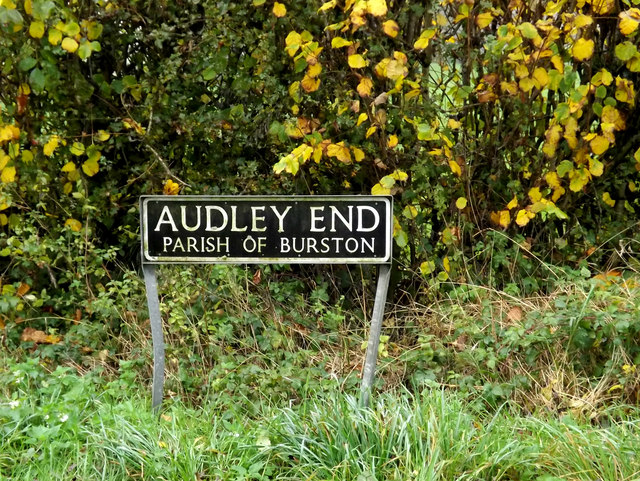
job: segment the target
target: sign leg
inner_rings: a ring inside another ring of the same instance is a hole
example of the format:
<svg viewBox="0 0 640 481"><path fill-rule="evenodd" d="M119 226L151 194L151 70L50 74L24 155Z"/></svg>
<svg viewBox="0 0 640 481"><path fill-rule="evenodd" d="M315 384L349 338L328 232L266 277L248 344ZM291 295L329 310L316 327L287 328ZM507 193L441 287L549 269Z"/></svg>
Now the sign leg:
<svg viewBox="0 0 640 481"><path fill-rule="evenodd" d="M361 388L361 404L368 407L372 386L374 381L378 350L384 314L384 310L390 278L391 268L391 264L382 264L380 266L370 330L365 359Z"/></svg>
<svg viewBox="0 0 640 481"><path fill-rule="evenodd" d="M153 353L154 360L153 367L152 406L153 410L157 412L162 402L163 396L165 357L162 323L159 305L159 299L157 285L156 269L155 265L143 264L143 270L146 287L146 291L149 315L152 333Z"/></svg>

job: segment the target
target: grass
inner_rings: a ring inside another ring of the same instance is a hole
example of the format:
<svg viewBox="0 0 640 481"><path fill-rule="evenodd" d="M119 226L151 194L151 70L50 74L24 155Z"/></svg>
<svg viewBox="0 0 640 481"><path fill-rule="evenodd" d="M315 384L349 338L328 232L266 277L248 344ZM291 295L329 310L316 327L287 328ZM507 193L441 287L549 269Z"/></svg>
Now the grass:
<svg viewBox="0 0 640 481"><path fill-rule="evenodd" d="M338 393L303 400L294 407L263 404L251 418L215 399L196 407L169 400L159 417L150 412L148 396L132 387L125 391L93 375L79 376L66 367L48 374L34 362L20 363L8 363L2 373L2 389L7 396L0 404L0 479L39 481L63 479L92 480L148 479L153 480L391 480L578 480L629 481L640 478L640 412L633 408L619 408L608 416L606 428L574 416L523 416L506 404L491 412L455 393L431 388L416 396L406 391L387 392L377 397L370 408L361 407L355 397Z"/></svg>
<svg viewBox="0 0 640 481"><path fill-rule="evenodd" d="M356 396L362 324L339 306L331 306L322 285L305 298L283 281L253 287L241 300L237 289L224 293L214 286L227 284L186 274L176 281L175 299L166 298L168 365L167 400L159 417L150 412L147 332L142 312L123 325L134 337L116 336L122 347L71 360L60 355L54 363L46 353L66 346L33 346L33 350L0 353L0 480L220 480L391 480L628 481L640 479L640 399L639 284L622 278L572 279L547 296L525 298L468 284L455 286L431 305L389 310L381 359L376 394L371 408L361 407ZM207 304L178 282L199 288L226 309L223 313L207 311Z"/></svg>

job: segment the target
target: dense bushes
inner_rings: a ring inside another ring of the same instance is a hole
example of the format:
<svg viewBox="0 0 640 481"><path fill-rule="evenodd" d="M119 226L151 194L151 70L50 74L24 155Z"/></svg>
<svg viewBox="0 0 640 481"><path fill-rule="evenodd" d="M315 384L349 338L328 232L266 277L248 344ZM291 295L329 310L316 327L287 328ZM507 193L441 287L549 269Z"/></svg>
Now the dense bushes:
<svg viewBox="0 0 640 481"><path fill-rule="evenodd" d="M2 293L0 300L1 323L45 317L47 328L66 328L79 318L97 320L93 304L110 280L121 275L116 266L137 264L137 199L140 194L166 193L392 193L395 198L398 283L414 294L426 278L430 285L450 289L449 281L474 281L525 294L551 286L548 264L595 270L633 266L638 189L635 85L640 56L637 49L639 11L629 2L578 1L549 3L465 1L422 2L373 0L276 3L260 1L107 1L71 3L48 0L4 1L0 7L2 73L0 143Z"/></svg>

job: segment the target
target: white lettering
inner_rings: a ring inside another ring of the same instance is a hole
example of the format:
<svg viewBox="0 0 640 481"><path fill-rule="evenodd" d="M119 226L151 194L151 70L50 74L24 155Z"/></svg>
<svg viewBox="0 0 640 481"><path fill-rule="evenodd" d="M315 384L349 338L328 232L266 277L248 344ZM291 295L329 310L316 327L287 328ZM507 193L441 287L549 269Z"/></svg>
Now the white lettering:
<svg viewBox="0 0 640 481"><path fill-rule="evenodd" d="M258 227L257 224L258 221L265 222L265 216L257 216L257 211L264 211L266 207L264 206L251 206L252 216L252 232L262 232L266 231L266 227Z"/></svg>
<svg viewBox="0 0 640 481"><path fill-rule="evenodd" d="M280 252L283 253L288 253L290 250L289 239L287 238L281 238L280 248Z"/></svg>
<svg viewBox="0 0 640 481"><path fill-rule="evenodd" d="M171 227L173 232L177 232L178 230L170 212L169 207L165 205L162 211L159 219L154 231L159 231L162 224L169 224ZM165 216L168 218L165 220Z"/></svg>
<svg viewBox="0 0 640 481"><path fill-rule="evenodd" d="M271 206L272 211L273 211L277 218L278 218L279 222L278 232L280 233L284 232L283 223L284 223L284 219L287 214L291 208L291 206L287 206L283 213L280 213L275 206Z"/></svg>
<svg viewBox="0 0 640 481"><path fill-rule="evenodd" d="M224 249L222 249L224 246L225 253L229 254L229 237L224 237L225 241L221 243L221 238L217 238L217 251L220 253Z"/></svg>
<svg viewBox="0 0 640 481"><path fill-rule="evenodd" d="M218 206L206 206L205 208L207 220L207 225L205 230L209 232L215 232L222 231L227 226L228 220L228 216L225 210ZM218 226L213 227L212 216L212 211L217 210L222 218L222 223Z"/></svg>
<svg viewBox="0 0 640 481"><path fill-rule="evenodd" d="M310 253L313 249L313 252L317 254L319 252L318 251L316 247L317 240L314 238L308 238L307 241L307 252Z"/></svg>
<svg viewBox="0 0 640 481"><path fill-rule="evenodd" d="M167 248L170 246L173 240L171 237L163 237L163 252L167 252Z"/></svg>
<svg viewBox="0 0 640 481"><path fill-rule="evenodd" d="M370 206L363 205L357 207L358 213L358 223L357 232L370 232L376 229L380 222L380 217L378 212L374 208ZM374 220L373 225L365 227L363 222L364 214L365 209L369 211L373 214Z"/></svg>
<svg viewBox="0 0 640 481"><path fill-rule="evenodd" d="M362 238L362 248L361 252L364 254L365 250L365 244L372 254L375 252L374 245L375 247L375 238L370 238L371 243L369 244L366 239Z"/></svg>
<svg viewBox="0 0 640 481"><path fill-rule="evenodd" d="M197 222L195 226L191 227L187 225L186 212L187 207L183 205L181 208L181 220L183 228L187 231L191 232L195 231L200 227L201 219L201 206L196 206L197 218Z"/></svg>
<svg viewBox="0 0 640 481"><path fill-rule="evenodd" d="M232 226L231 231L234 232L244 232L247 230L247 226L240 228L237 225L237 206L232 206L231 209Z"/></svg>
<svg viewBox="0 0 640 481"><path fill-rule="evenodd" d="M317 211L322 211L324 210L324 206L320 207L310 207L311 217L311 226L310 231L313 232L321 232L325 231L326 227L316 227L316 223L319 221L323 221L325 217L318 216L316 215Z"/></svg>
<svg viewBox="0 0 640 481"><path fill-rule="evenodd" d="M347 227L350 232L353 231L353 206L348 206L349 212L349 219L347 220L338 210L335 206L331 206L330 208L332 212L331 232L336 232L336 217Z"/></svg>
<svg viewBox="0 0 640 481"><path fill-rule="evenodd" d="M180 238L177 238L174 244L172 253L177 251L175 250L179 250L184 253L184 249L185 250L182 242Z"/></svg>
<svg viewBox="0 0 640 481"><path fill-rule="evenodd" d="M348 252L352 254L355 253L358 249L358 243L357 239L353 238L348 238L345 242L345 247ZM352 241L353 245L354 243L353 247L350 247L350 242Z"/></svg>

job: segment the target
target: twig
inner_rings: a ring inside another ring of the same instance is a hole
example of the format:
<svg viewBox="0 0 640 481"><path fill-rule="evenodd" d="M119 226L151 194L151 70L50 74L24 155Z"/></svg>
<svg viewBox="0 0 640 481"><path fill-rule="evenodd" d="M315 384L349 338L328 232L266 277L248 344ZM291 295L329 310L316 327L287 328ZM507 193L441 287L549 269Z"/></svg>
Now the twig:
<svg viewBox="0 0 640 481"><path fill-rule="evenodd" d="M156 150L147 143L143 142L143 144L155 157L157 161L161 164L167 175L176 181L184 186L191 187L190 185L179 178L172 173L166 162Z"/></svg>

